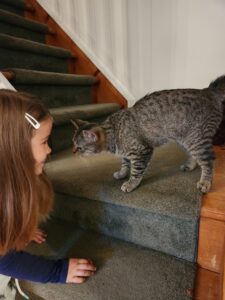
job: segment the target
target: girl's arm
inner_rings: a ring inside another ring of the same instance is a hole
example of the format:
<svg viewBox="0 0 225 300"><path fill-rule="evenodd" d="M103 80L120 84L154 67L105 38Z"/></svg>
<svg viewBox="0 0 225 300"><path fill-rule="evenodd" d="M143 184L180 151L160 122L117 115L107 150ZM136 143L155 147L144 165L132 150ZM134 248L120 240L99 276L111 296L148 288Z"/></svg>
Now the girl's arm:
<svg viewBox="0 0 225 300"><path fill-rule="evenodd" d="M50 282L55 283L83 283L87 277L94 275L96 268L90 260L84 259L78 259L74 258L66 259L51 260L40 256L32 255L26 252L14 252L12 251L4 256L0 257L0 274L15 278L44 283Z"/></svg>
<svg viewBox="0 0 225 300"><path fill-rule="evenodd" d="M14 252L12 251L5 255L0 257L0 274L6 275L14 278L27 280L44 283L50 282L55 283L65 283L67 278L68 268L69 263L68 259L51 260L40 256L32 255L28 253L24 252Z"/></svg>

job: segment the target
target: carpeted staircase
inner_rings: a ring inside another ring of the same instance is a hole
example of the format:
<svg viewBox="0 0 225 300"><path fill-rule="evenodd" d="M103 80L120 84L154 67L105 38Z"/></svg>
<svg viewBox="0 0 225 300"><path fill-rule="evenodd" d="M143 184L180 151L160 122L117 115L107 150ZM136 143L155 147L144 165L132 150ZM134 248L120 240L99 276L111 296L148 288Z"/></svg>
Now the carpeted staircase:
<svg viewBox="0 0 225 300"><path fill-rule="evenodd" d="M183 300L192 298L196 268L195 264L197 247L200 195L196 188L196 183L199 177L199 170L189 173L180 173L179 166L185 161L186 157L179 147L173 144L164 146L155 151L152 162L139 188L128 195L120 190L121 182L113 179L112 174L120 166L120 159L109 154L102 154L90 157L73 157L71 141L73 129L69 119L78 118L95 121L100 121L121 107L115 103L93 104L92 91L97 82L96 77L88 75L69 74L68 61L77 59L69 50L46 45L44 35L52 32L47 26L24 18L25 3L21 0L0 0L0 70L5 74L10 74L9 78L12 85L18 90L26 91L38 95L50 110L54 118L54 127L51 139L53 154L45 169L53 182L56 195L54 215L45 226L49 240L43 245L30 245L29 251L43 255L58 257L89 257L97 264L98 272L83 285L58 285L21 282L31 299L62 300ZM32 11L32 7L25 7Z"/></svg>

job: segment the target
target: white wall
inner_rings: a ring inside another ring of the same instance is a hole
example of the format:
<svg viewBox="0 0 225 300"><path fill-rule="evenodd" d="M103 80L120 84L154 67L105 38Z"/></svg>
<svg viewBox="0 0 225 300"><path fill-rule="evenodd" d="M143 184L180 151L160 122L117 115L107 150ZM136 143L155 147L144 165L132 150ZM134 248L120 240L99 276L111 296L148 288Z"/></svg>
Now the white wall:
<svg viewBox="0 0 225 300"><path fill-rule="evenodd" d="M130 105L147 93L158 89L191 87L196 88L206 87L210 81L225 73L225 0L65 0L37 0L107 77L128 100Z"/></svg>

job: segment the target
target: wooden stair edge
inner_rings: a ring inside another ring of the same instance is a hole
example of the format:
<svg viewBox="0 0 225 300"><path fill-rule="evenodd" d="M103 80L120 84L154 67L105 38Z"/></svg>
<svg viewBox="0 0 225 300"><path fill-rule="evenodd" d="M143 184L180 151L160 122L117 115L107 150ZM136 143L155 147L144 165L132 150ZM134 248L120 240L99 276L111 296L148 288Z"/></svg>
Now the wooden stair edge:
<svg viewBox="0 0 225 300"><path fill-rule="evenodd" d="M25 5L25 10L33 14L35 13L35 8L30 4L26 2Z"/></svg>
<svg viewBox="0 0 225 300"><path fill-rule="evenodd" d="M48 28L48 30L47 34L54 36L57 34L56 31L51 28Z"/></svg>
<svg viewBox="0 0 225 300"><path fill-rule="evenodd" d="M14 77L15 76L13 72L11 71L1 71L0 69L0 71L8 81L12 80Z"/></svg>
<svg viewBox="0 0 225 300"><path fill-rule="evenodd" d="M201 217L211 218L215 220L225 221L225 150L223 147L219 146L214 146L216 157L214 170L213 181L211 189L209 193L205 194L202 198Z"/></svg>
<svg viewBox="0 0 225 300"><path fill-rule="evenodd" d="M215 272L210 271L200 267L197 268L197 273L195 283L194 291L193 300L224 300L222 297L222 290L221 286L222 280L222 276L219 274Z"/></svg>
<svg viewBox="0 0 225 300"><path fill-rule="evenodd" d="M210 218L216 220L225 221L225 150L224 148L219 146L215 146L214 149L215 149L216 157L213 177L213 181L211 189L209 192L202 197L201 218L202 217Z"/></svg>
<svg viewBox="0 0 225 300"><path fill-rule="evenodd" d="M223 272L222 276L223 274L221 282L222 288L221 287L222 293L222 298L221 296L222 300L225 300L225 254L224 256L224 265Z"/></svg>
<svg viewBox="0 0 225 300"><path fill-rule="evenodd" d="M200 215L198 246L198 254L197 261L199 268L196 281L196 300L225 300L225 284L224 277L225 267L224 263L225 253L225 149L220 146L214 146L216 157L214 169L212 188L209 193L202 196L202 205Z"/></svg>
<svg viewBox="0 0 225 300"><path fill-rule="evenodd" d="M50 32L46 34L46 44L59 47L62 47L69 50L74 54L74 58L70 59L69 64L69 73L76 74L83 74L95 76L98 80L98 84L96 84L93 88L92 94L94 103L118 103L122 109L128 106L127 100L93 63L87 56L75 43L62 29L45 10L36 0L26 0L26 3L34 7L35 11L34 13L25 12L25 17L34 20L47 24Z"/></svg>

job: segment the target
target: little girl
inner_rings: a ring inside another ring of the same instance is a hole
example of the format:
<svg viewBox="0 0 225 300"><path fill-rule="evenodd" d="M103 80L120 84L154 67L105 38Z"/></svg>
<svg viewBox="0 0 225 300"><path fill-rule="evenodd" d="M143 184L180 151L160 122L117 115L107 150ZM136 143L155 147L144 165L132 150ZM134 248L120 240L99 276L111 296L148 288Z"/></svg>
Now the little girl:
<svg viewBox="0 0 225 300"><path fill-rule="evenodd" d="M64 283L80 283L84 282L85 278L93 275L96 269L91 261L84 259L67 259L49 260L45 258L29 254L23 251L28 243L37 235L39 219L48 215L52 208L53 190L43 170L46 159L51 152L48 141L52 128L52 118L49 113L35 97L27 94L4 89L0 91L0 274L16 278L45 283L47 282Z"/></svg>

